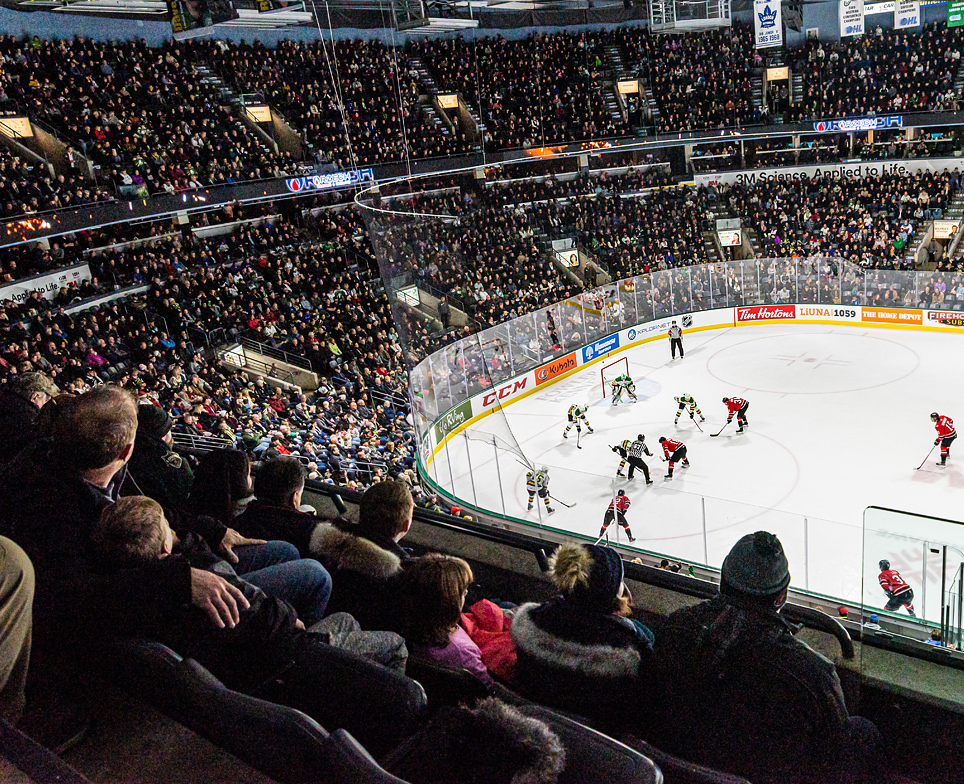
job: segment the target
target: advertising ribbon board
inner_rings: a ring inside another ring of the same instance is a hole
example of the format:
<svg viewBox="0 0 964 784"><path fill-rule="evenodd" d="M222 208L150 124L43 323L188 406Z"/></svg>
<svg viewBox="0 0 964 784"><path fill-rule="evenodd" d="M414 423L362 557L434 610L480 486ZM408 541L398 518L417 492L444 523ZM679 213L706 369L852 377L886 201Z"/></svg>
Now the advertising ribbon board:
<svg viewBox="0 0 964 784"><path fill-rule="evenodd" d="M947 27L953 27L964 26L964 0L948 0L947 5Z"/></svg>
<svg viewBox="0 0 964 784"><path fill-rule="evenodd" d="M783 36L781 0L754 0L754 13L755 47L759 49L783 46Z"/></svg>

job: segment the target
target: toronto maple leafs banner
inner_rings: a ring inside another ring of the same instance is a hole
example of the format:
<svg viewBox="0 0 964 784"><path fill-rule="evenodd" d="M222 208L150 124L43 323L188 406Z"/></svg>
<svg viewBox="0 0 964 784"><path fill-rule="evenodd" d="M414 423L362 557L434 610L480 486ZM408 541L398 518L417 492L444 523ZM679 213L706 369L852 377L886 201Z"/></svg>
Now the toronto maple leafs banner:
<svg viewBox="0 0 964 784"><path fill-rule="evenodd" d="M838 6L838 10L840 33L840 37L863 35L865 31L864 26L864 5L863 0L839 0Z"/></svg>
<svg viewBox="0 0 964 784"><path fill-rule="evenodd" d="M921 26L921 21L920 4L919 0L900 0L896 3L894 29L902 29Z"/></svg>
<svg viewBox="0 0 964 784"><path fill-rule="evenodd" d="M781 0L754 0L755 45L757 49L783 46L783 32L781 8Z"/></svg>

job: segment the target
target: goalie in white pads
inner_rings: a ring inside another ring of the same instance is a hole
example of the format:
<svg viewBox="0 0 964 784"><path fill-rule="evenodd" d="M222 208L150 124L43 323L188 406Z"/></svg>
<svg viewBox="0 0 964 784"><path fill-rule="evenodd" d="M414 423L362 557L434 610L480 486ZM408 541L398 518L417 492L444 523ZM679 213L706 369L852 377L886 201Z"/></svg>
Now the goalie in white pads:
<svg viewBox="0 0 964 784"><path fill-rule="evenodd" d="M528 495L528 503L527 510L532 511L534 504L534 500L537 492L540 499L542 499L549 514L553 514L554 510L550 505L548 489L549 481L548 466L543 466L537 470L531 469L526 473L526 483Z"/></svg>
<svg viewBox="0 0 964 784"><path fill-rule="evenodd" d="M626 374L621 374L610 382L612 390L612 405L615 405L621 400L624 390L627 394L632 402L637 402L638 398L635 394L635 385L631 378Z"/></svg>
<svg viewBox="0 0 964 784"><path fill-rule="evenodd" d="M575 425L577 433L581 433L581 428L580 421L585 424L589 433L595 432L585 416L589 406L575 404L570 406L568 410L568 424L565 430L563 438L567 438L571 428Z"/></svg>

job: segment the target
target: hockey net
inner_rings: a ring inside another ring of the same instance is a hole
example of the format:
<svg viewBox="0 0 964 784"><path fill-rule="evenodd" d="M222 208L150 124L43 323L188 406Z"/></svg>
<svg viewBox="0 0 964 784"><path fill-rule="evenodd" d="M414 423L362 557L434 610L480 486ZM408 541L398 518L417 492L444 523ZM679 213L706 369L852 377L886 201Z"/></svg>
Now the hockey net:
<svg viewBox="0 0 964 784"><path fill-rule="evenodd" d="M623 374L628 375L628 360L625 356L604 365L600 371L601 394L602 400L610 397L612 391L611 384L612 380Z"/></svg>

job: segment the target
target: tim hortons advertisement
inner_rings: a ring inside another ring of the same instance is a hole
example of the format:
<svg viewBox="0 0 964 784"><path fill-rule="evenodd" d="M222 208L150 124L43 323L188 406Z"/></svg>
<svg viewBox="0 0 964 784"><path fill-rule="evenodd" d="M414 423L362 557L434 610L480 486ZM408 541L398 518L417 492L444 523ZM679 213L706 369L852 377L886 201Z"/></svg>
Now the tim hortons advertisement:
<svg viewBox="0 0 964 784"><path fill-rule="evenodd" d="M775 320L793 320L796 316L796 305L767 305L735 308L735 323L744 323Z"/></svg>
<svg viewBox="0 0 964 784"><path fill-rule="evenodd" d="M578 364L576 354L577 353L573 352L535 369L535 381L537 386L551 381L560 375L576 368Z"/></svg>
<svg viewBox="0 0 964 784"><path fill-rule="evenodd" d="M738 171L719 172L693 175L695 186L717 184L751 184L763 182L795 181L828 177L841 180L883 175L900 175L905 176L922 172L942 172L946 167L949 171L960 166L960 158L936 158L932 159L915 159L818 166L786 167Z"/></svg>

